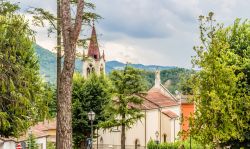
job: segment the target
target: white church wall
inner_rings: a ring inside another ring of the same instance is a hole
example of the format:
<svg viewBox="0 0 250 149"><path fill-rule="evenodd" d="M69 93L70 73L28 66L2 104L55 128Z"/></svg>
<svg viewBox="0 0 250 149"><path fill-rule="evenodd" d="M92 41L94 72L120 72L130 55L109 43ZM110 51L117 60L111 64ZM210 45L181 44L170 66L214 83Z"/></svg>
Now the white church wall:
<svg viewBox="0 0 250 149"><path fill-rule="evenodd" d="M133 126L133 127L127 130L126 133L126 144L132 146L136 145L135 144L136 138L139 142L140 146L145 146L145 120L143 117L141 120L136 122Z"/></svg>
<svg viewBox="0 0 250 149"><path fill-rule="evenodd" d="M156 131L160 132L160 126L159 122L160 116L159 112L160 113L158 109L153 109L155 110L150 110L147 112L146 123L146 140L148 141L146 141L147 143L150 139L155 140L156 138L155 133Z"/></svg>
<svg viewBox="0 0 250 149"><path fill-rule="evenodd" d="M166 142L171 142L171 137L173 137L171 134L171 127L172 129L171 125L171 121L169 117L162 113L161 129L161 142L164 142L164 134L168 135L167 136L166 139Z"/></svg>
<svg viewBox="0 0 250 149"><path fill-rule="evenodd" d="M172 118L171 123L171 129L172 127L171 132L171 136L174 136L175 133L175 137L176 139L180 138L178 136L178 134L181 129L180 119L181 117L181 110L180 105L176 106L167 107L166 110L170 110L178 115L177 119L176 117L174 121ZM175 141L174 140L174 137L171 137L171 142Z"/></svg>

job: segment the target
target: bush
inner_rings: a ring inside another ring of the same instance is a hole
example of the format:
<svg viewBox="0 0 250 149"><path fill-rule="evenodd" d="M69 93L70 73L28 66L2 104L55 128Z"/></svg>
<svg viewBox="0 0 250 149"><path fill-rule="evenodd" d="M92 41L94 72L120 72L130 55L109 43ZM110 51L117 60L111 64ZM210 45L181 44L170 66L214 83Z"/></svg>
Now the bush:
<svg viewBox="0 0 250 149"><path fill-rule="evenodd" d="M150 149L178 149L180 145L180 143L179 142L171 143L165 143L157 144L152 140L150 140L147 145L147 148Z"/></svg>
<svg viewBox="0 0 250 149"><path fill-rule="evenodd" d="M173 143L163 143L157 144L152 140L149 141L147 145L147 149L190 149L190 140L189 138L184 141L177 141ZM202 149L207 148L205 149L209 149L212 147L207 146L205 147L196 141L195 140L191 140L191 143L192 149Z"/></svg>

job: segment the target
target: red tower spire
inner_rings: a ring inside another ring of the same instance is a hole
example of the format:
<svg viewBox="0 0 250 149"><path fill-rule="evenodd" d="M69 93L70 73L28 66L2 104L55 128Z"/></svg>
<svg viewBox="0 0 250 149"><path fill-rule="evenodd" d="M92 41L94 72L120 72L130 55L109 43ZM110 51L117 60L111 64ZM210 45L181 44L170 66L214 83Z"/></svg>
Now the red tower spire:
<svg viewBox="0 0 250 149"><path fill-rule="evenodd" d="M93 22L92 32L90 42L88 51L88 55L89 57L93 57L95 60L99 60L100 58L100 54L99 47L98 45L96 32L94 23Z"/></svg>

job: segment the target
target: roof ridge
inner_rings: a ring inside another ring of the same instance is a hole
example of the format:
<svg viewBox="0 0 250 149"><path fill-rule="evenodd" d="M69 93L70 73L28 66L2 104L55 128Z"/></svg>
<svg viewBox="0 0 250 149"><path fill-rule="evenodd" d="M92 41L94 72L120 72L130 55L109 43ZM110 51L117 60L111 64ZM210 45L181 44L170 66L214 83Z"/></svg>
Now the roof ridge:
<svg viewBox="0 0 250 149"><path fill-rule="evenodd" d="M162 88L163 86L163 90L164 89L169 93L171 97L173 97L175 101L178 101L175 97L164 85L160 84L161 86ZM164 94L164 96L165 96L165 95Z"/></svg>

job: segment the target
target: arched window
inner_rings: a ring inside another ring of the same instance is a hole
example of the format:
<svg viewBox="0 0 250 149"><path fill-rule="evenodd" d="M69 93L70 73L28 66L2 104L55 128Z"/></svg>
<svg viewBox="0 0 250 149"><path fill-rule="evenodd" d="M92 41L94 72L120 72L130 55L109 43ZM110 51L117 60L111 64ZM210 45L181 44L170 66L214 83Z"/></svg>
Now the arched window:
<svg viewBox="0 0 250 149"><path fill-rule="evenodd" d="M138 139L136 139L135 142L135 149L138 149L140 147L140 143Z"/></svg>
<svg viewBox="0 0 250 149"><path fill-rule="evenodd" d="M92 67L92 73L96 72L95 71L94 67Z"/></svg>
<svg viewBox="0 0 250 149"><path fill-rule="evenodd" d="M90 74L90 68L88 66L87 71L87 78Z"/></svg>
<svg viewBox="0 0 250 149"><path fill-rule="evenodd" d="M163 141L166 142L167 140L167 135L165 133L163 136Z"/></svg>

